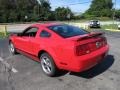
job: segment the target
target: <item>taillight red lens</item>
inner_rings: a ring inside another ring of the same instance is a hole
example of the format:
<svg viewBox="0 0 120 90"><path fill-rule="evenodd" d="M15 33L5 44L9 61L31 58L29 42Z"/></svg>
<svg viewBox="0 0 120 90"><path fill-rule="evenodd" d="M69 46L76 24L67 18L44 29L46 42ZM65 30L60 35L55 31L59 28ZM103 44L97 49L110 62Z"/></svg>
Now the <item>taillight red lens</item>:
<svg viewBox="0 0 120 90"><path fill-rule="evenodd" d="M107 45L107 41L105 37L104 36L103 40L102 44L103 42L103 46Z"/></svg>
<svg viewBox="0 0 120 90"><path fill-rule="evenodd" d="M101 37L101 41L103 46L107 45L107 40L105 36L103 35L99 36Z"/></svg>
<svg viewBox="0 0 120 90"><path fill-rule="evenodd" d="M96 50L99 49L107 44L107 41L105 37L101 38L100 40L93 42L81 45L76 46L76 54L79 56L87 54Z"/></svg>
<svg viewBox="0 0 120 90"><path fill-rule="evenodd" d="M82 45L80 45L76 47L76 54L79 56L84 55L90 53L89 46L86 44Z"/></svg>

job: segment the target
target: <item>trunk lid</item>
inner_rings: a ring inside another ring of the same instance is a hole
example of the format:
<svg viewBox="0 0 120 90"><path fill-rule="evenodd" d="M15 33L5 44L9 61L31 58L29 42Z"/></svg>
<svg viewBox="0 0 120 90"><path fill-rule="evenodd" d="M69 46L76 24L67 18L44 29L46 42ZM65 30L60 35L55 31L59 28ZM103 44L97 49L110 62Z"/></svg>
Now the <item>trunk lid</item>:
<svg viewBox="0 0 120 90"><path fill-rule="evenodd" d="M106 38L105 38L103 33L93 33L95 32L87 34L74 37L69 38L69 40L71 40L75 42L75 50L77 55L82 55L90 53L103 47L107 44Z"/></svg>

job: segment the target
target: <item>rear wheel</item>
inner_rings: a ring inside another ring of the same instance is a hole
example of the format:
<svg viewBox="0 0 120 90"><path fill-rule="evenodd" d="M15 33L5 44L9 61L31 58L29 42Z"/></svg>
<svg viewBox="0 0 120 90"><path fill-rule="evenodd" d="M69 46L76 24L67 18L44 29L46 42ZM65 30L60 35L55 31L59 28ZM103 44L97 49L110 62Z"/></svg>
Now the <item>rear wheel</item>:
<svg viewBox="0 0 120 90"><path fill-rule="evenodd" d="M17 54L16 50L13 43L11 41L9 44L9 49L10 53L14 55Z"/></svg>
<svg viewBox="0 0 120 90"><path fill-rule="evenodd" d="M46 75L51 76L51 77L56 75L57 74L57 70L58 70L54 62L52 57L48 54L47 53L43 53L40 57L41 63L41 67L43 71Z"/></svg>

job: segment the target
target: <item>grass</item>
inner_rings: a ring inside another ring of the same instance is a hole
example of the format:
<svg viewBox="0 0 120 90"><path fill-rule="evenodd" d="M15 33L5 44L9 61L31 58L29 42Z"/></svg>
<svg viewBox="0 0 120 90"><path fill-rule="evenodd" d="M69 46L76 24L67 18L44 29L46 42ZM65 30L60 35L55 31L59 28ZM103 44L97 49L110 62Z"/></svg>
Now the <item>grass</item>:
<svg viewBox="0 0 120 90"><path fill-rule="evenodd" d="M2 32L0 32L0 39L3 38L7 38L9 35L9 33L6 33L6 35Z"/></svg>
<svg viewBox="0 0 120 90"><path fill-rule="evenodd" d="M101 28L88 28L88 31L91 31L96 29L97 30L104 30L114 32L120 32L120 30L118 28L117 24L111 24L107 25L102 25Z"/></svg>
<svg viewBox="0 0 120 90"><path fill-rule="evenodd" d="M117 24L111 24L107 25L102 25L102 28L105 29L113 29L117 30L118 28Z"/></svg>
<svg viewBox="0 0 120 90"><path fill-rule="evenodd" d="M76 23L89 22L90 20L94 20L107 21L112 21L112 19L107 17L90 17L92 18L88 18L82 19L82 18L77 20L71 19L73 20L60 21L64 23L65 22L69 23L67 22Z"/></svg>
<svg viewBox="0 0 120 90"><path fill-rule="evenodd" d="M120 30L118 30L118 25L116 24L111 24L107 25L102 25L101 29L102 28L104 30L106 30L116 32L120 32Z"/></svg>

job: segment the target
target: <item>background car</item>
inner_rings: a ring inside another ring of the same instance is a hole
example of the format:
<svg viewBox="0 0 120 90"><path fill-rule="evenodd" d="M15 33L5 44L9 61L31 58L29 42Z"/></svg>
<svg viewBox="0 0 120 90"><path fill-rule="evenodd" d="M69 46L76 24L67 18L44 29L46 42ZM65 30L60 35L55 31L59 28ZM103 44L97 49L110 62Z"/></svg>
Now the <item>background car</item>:
<svg viewBox="0 0 120 90"><path fill-rule="evenodd" d="M92 28L100 28L100 22L97 20L91 20L89 23L89 27Z"/></svg>
<svg viewBox="0 0 120 90"><path fill-rule="evenodd" d="M120 31L120 25L119 23L118 28Z"/></svg>

